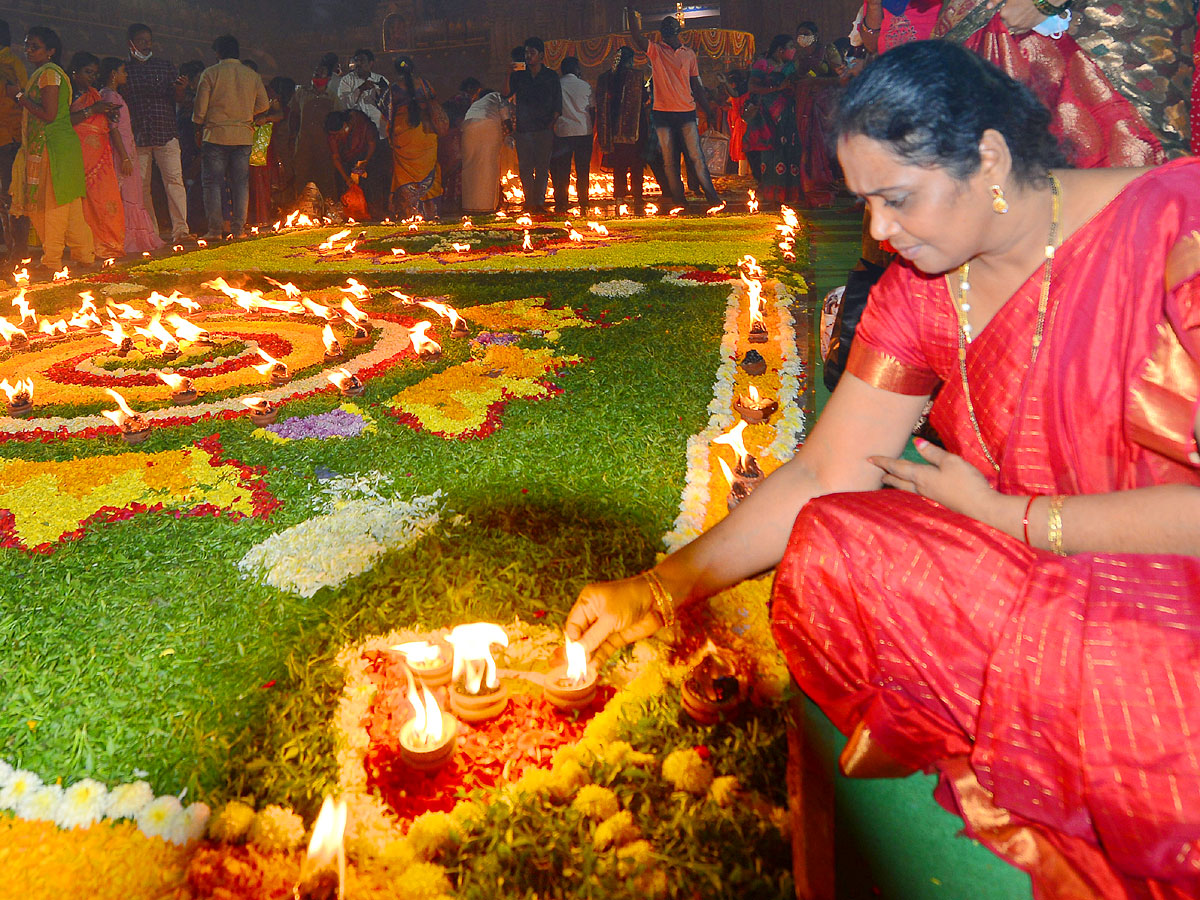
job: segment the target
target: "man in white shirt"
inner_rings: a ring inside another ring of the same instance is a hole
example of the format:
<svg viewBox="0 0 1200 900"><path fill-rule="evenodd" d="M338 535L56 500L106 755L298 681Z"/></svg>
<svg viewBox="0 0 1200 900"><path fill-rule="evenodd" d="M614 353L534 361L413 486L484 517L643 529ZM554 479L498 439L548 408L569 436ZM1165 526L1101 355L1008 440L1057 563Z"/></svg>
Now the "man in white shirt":
<svg viewBox="0 0 1200 900"><path fill-rule="evenodd" d="M364 48L355 51L352 61L353 70L342 76L338 84L337 93L341 108L347 110L356 109L366 114L377 129L380 139L387 140L390 121L391 86L387 79L371 71L375 57L371 50Z"/></svg>
<svg viewBox="0 0 1200 900"><path fill-rule="evenodd" d="M578 199L582 209L586 210L588 202L588 186L593 139L594 103L592 88L581 76L581 67L577 56L566 56L561 65L562 114L554 126L555 137L550 168L556 213L565 213L569 205L569 183L572 163L574 159Z"/></svg>

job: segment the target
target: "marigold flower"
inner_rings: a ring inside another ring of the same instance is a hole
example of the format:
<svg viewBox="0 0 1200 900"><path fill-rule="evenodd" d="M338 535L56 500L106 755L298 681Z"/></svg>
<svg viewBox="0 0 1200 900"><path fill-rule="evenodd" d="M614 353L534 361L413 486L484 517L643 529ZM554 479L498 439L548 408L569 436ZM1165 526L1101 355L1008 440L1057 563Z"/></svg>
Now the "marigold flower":
<svg viewBox="0 0 1200 900"><path fill-rule="evenodd" d="M418 816L413 822L408 833L408 840L418 858L429 860L435 857L437 853L452 841L452 822L449 815L444 812L431 811Z"/></svg>
<svg viewBox="0 0 1200 900"><path fill-rule="evenodd" d="M245 840L255 816L255 811L253 807L243 802L234 800L224 804L211 818L208 823L208 834L213 840L225 843L239 843Z"/></svg>
<svg viewBox="0 0 1200 900"><path fill-rule="evenodd" d="M572 808L584 815L598 822L609 818L619 811L620 805L616 796L610 789L594 784L589 784L581 787L572 803Z"/></svg>
<svg viewBox="0 0 1200 900"><path fill-rule="evenodd" d="M560 802L564 802L572 796L578 788L590 782L590 777L586 770L575 760L567 760L561 765L556 765L551 774L550 791L552 796Z"/></svg>
<svg viewBox="0 0 1200 900"><path fill-rule="evenodd" d="M598 825L593 836L593 846L598 850L602 851L614 846L621 846L641 838L641 831L633 821L632 813L627 810L622 810L609 817Z"/></svg>
<svg viewBox="0 0 1200 900"><path fill-rule="evenodd" d="M648 841L642 839L631 842L617 850L619 873L624 876L643 868L653 861L653 847Z"/></svg>
<svg viewBox="0 0 1200 900"><path fill-rule="evenodd" d="M734 803L740 791L740 784L737 776L722 776L713 779L712 783L709 789L709 796L719 807L729 807Z"/></svg>
<svg viewBox="0 0 1200 900"><path fill-rule="evenodd" d="M419 862L410 866L404 871L403 876L394 883L396 900L439 900L444 895L448 895L452 889L450 882L443 867L429 862Z"/></svg>
<svg viewBox="0 0 1200 900"><path fill-rule="evenodd" d="M675 789L694 794L705 794L713 780L713 770L711 765L702 759L699 753L692 747L675 751L667 756L662 765L662 775Z"/></svg>
<svg viewBox="0 0 1200 900"><path fill-rule="evenodd" d="M249 829L247 838L250 843L264 851L287 851L299 846L304 841L305 829L300 816L291 810L277 805L270 805L257 813Z"/></svg>

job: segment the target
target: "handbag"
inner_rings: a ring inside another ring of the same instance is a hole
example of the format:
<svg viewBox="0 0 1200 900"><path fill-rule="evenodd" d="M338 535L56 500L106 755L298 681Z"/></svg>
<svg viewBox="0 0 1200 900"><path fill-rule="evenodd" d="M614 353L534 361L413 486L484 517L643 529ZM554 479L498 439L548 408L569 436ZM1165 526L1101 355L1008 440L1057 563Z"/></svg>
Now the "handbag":
<svg viewBox="0 0 1200 900"><path fill-rule="evenodd" d="M252 142L249 165L254 166L266 166L268 161L268 152L273 130L273 123L266 123L255 128L254 137Z"/></svg>

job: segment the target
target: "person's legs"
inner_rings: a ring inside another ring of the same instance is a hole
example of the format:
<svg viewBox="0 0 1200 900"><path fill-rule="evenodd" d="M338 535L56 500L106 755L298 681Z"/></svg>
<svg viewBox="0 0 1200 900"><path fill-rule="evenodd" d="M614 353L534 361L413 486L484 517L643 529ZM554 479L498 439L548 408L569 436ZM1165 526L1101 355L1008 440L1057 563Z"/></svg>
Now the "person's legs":
<svg viewBox="0 0 1200 900"><path fill-rule="evenodd" d="M175 138L164 145L153 148L153 159L159 170L167 196L172 230L172 241L176 242L188 233L187 210L187 193L183 178L179 140Z"/></svg>
<svg viewBox="0 0 1200 900"><path fill-rule="evenodd" d="M553 191L554 208L556 212L565 213L569 206L569 184L572 154L570 143L571 139L556 136L553 140L552 151L549 168Z"/></svg>
<svg viewBox="0 0 1200 900"><path fill-rule="evenodd" d="M161 233L157 222L152 195L152 169L154 152L155 148L138 146L136 149L137 153L137 161L142 181L143 205L150 218L152 229L156 234Z"/></svg>
<svg viewBox="0 0 1200 900"><path fill-rule="evenodd" d="M534 203L538 206L544 206L549 178L549 167L554 141L553 130L547 129L532 134L534 154Z"/></svg>
<svg viewBox="0 0 1200 900"><path fill-rule="evenodd" d="M61 268L68 217L68 207L49 203L43 211L30 211L30 218L41 242L42 254L39 266L57 271Z"/></svg>
<svg viewBox="0 0 1200 900"><path fill-rule="evenodd" d="M523 132L514 133L514 145L516 150L518 163L518 173L524 195L524 205L527 210L540 205L542 201L535 200L535 153L533 133ZM544 182L543 184L543 200L544 202Z"/></svg>
<svg viewBox="0 0 1200 900"><path fill-rule="evenodd" d="M229 179L232 193L232 233L236 236L241 235L245 229L248 211L249 189L249 162L251 145L236 145L225 148L227 154Z"/></svg>
<svg viewBox="0 0 1200 900"><path fill-rule="evenodd" d="M721 203L721 199L714 186L707 165L700 148L699 134L696 120L692 119L679 124L682 146L689 163L693 166L700 185L704 192L707 201L714 205Z"/></svg>
<svg viewBox="0 0 1200 900"><path fill-rule="evenodd" d="M655 129L663 160L663 175L667 182L663 185L660 177L660 184L671 203L672 207L686 206L686 197L682 186L679 157L674 129L668 124L656 124Z"/></svg>
<svg viewBox="0 0 1200 900"><path fill-rule="evenodd" d="M572 138L572 153L576 175L578 199L581 209L586 211L589 201L589 189L590 163L593 141L592 134Z"/></svg>
<svg viewBox="0 0 1200 900"><path fill-rule="evenodd" d="M207 238L221 237L223 227L222 200L223 188L226 178L226 158L223 147L206 141L202 147L202 183L207 224Z"/></svg>
<svg viewBox="0 0 1200 900"><path fill-rule="evenodd" d="M87 267L95 262L94 236L84 217L81 199L77 198L65 207L67 213L65 227L65 241L71 250L73 262Z"/></svg>

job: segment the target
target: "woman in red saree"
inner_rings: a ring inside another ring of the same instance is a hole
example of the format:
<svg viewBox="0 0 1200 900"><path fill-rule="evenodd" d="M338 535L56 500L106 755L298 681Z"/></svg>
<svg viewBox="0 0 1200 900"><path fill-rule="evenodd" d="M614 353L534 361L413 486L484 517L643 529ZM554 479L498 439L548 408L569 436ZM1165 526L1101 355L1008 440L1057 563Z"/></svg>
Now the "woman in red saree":
<svg viewBox="0 0 1200 900"><path fill-rule="evenodd" d="M774 634L798 683L851 739L842 763L850 774L899 774L923 768L941 775L937 799L963 816L970 834L1031 874L1036 897L1183 898L1200 891L1200 461L1196 441L1200 364L1200 161L1186 160L1148 171L1057 169L1048 113L1026 89L955 44L915 42L885 54L848 88L833 126L847 183L871 206L874 237L891 241L906 262L893 266L872 295L845 375L805 445L721 523L641 576L584 588L566 629L600 657L657 629L672 611L777 565L772 612ZM897 459L929 396L940 386L931 419L946 447L918 443L927 466Z"/></svg>
<svg viewBox="0 0 1200 900"><path fill-rule="evenodd" d="M72 57L68 69L73 88L72 123L82 146L86 191L83 201L84 220L92 231L96 254L106 258L124 256L125 234L124 207L113 161L110 131L116 127L108 115L114 111L113 105L103 100L94 85L99 75L99 58L87 52L78 52Z"/></svg>

